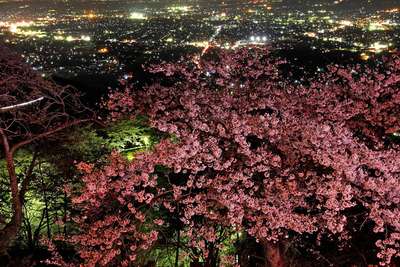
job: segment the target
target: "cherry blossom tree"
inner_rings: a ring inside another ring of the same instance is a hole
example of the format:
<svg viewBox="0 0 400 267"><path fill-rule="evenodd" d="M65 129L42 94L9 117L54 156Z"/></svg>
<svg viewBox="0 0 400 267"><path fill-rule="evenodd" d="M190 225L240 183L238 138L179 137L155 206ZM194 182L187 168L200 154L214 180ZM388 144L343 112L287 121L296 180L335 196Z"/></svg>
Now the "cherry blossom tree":
<svg viewBox="0 0 400 267"><path fill-rule="evenodd" d="M159 214L175 212L177 205L184 226L183 233L192 245L202 250L204 260L213 252L203 239L211 244L216 241L216 228L222 227L246 232L257 239L265 248L265 266L287 266L283 249L290 240L314 236L316 244L325 239L333 240L343 246L368 223L379 237L376 244L381 265L390 265L400 254L400 188L398 159L400 155L398 138L400 127L400 59L396 56L385 60L377 71L358 65L347 67L331 66L327 72L310 81L308 85L292 85L289 74L283 74L279 69L285 62L273 59L267 50L258 48L244 48L236 51L212 51L199 61L186 61L149 67L149 71L163 76L162 83L155 83L139 91L130 86L112 94L107 104L113 118L147 116L151 126L167 136L151 151L138 154L133 161L128 161L115 154L111 156L109 165L100 167L86 164L79 165L84 174L82 194L74 199L83 214L77 219L82 231L70 241L79 247L81 256L88 266L118 264L128 266L143 252L156 243L159 233L158 229L164 222Z"/></svg>

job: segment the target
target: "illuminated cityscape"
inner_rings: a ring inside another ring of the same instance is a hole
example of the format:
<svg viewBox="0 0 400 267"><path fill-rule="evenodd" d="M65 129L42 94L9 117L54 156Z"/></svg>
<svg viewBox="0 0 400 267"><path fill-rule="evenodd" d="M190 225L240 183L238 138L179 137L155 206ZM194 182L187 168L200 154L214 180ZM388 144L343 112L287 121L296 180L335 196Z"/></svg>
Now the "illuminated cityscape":
<svg viewBox="0 0 400 267"><path fill-rule="evenodd" d="M170 60L186 54L200 53L212 45L232 49L249 44L274 46L279 49L293 49L300 46L323 52L341 51L355 53L362 60L367 60L375 54L385 52L394 52L398 46L400 33L400 6L396 6L395 1L285 1L281 0L237 1L182 1L178 2L150 1L55 1L41 0L37 1L0 1L0 37L3 42L21 53L29 64L45 75L57 73L72 76L83 73L127 75L130 66L152 60Z"/></svg>
<svg viewBox="0 0 400 267"><path fill-rule="evenodd" d="M400 266L400 80L400 0L0 0L0 267L120 267L355 267Z"/></svg>

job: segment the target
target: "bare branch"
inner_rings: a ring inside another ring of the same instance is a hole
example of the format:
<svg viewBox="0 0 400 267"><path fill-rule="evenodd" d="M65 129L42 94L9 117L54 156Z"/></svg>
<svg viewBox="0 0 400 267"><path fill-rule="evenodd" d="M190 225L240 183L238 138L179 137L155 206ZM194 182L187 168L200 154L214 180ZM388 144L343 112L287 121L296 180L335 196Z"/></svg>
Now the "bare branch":
<svg viewBox="0 0 400 267"><path fill-rule="evenodd" d="M29 139L20 142L14 145L10 150L11 153L14 154L16 150L37 140L45 138L50 136L65 129L82 123L92 121L89 119L85 119L81 120L77 120L67 123L64 124L60 126L37 135Z"/></svg>
<svg viewBox="0 0 400 267"><path fill-rule="evenodd" d="M35 103L39 102L45 98L43 97L39 97L39 98L29 101L21 103L0 108L0 113L5 112L11 111L17 109L31 105L35 104Z"/></svg>

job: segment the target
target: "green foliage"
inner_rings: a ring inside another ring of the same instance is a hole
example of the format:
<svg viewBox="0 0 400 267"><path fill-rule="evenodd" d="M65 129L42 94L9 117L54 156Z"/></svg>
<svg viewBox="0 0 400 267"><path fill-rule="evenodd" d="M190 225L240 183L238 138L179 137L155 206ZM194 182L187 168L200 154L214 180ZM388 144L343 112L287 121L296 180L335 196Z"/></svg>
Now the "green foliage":
<svg viewBox="0 0 400 267"><path fill-rule="evenodd" d="M9 188L9 183L7 175L6 163L5 160L0 160L0 228L2 223L4 223L10 218L11 214L11 207L10 202L11 204Z"/></svg>
<svg viewBox="0 0 400 267"><path fill-rule="evenodd" d="M142 118L135 121L127 120L118 121L112 124L108 127L104 129L95 129L91 127L80 128L75 130L68 138L68 142L63 145L69 152L77 156L74 160L78 161L92 162L99 159L103 156L107 156L112 150L116 150L126 156L129 160L133 159L136 152L147 150L152 148L159 139L154 130L146 125L144 119Z"/></svg>
<svg viewBox="0 0 400 267"><path fill-rule="evenodd" d="M399 144L400 144L400 133L396 132L397 133L390 134L388 137L389 140L394 143Z"/></svg>
<svg viewBox="0 0 400 267"><path fill-rule="evenodd" d="M11 207L11 197L9 187L9 181L6 163L5 159L0 159L0 217L6 220L10 219L12 214ZM20 150L16 152L14 157L16 169L16 173L20 180L22 179L26 171L29 166L32 159L32 153L26 150Z"/></svg>
<svg viewBox="0 0 400 267"><path fill-rule="evenodd" d="M32 190L28 192L27 192L25 205L24 206L24 214L25 224L28 223L32 226L34 226L38 227L40 224L42 219L42 215L45 203L44 202L42 198L42 197Z"/></svg>
<svg viewBox="0 0 400 267"><path fill-rule="evenodd" d="M75 161L79 161L92 162L98 159L109 152L109 150L106 146L106 141L103 137L99 135L97 130L89 126L81 128L76 128L71 131L65 139L61 145L62 149L67 153L72 156ZM65 157L65 152L64 155L60 154Z"/></svg>
<svg viewBox="0 0 400 267"><path fill-rule="evenodd" d="M116 123L107 129L107 145L110 149L118 151L126 155L129 159L133 159L133 155L135 152L147 150L152 148L154 144L159 140L154 130L144 124L144 119L139 119L135 121L126 120Z"/></svg>
<svg viewBox="0 0 400 267"><path fill-rule="evenodd" d="M65 199L64 186L68 185L79 189L80 180L75 168L75 163L83 161L99 164L105 163L111 151L115 150L120 152L130 160L134 159L134 154L140 151L151 149L159 139L155 131L147 126L144 118L135 121L125 120L116 122L105 128L97 129L91 126L73 128L55 140L51 140L42 147L29 147L23 150L18 150L14 156L17 175L20 181L24 179L27 170L33 158L33 149L39 151L28 192L26 193L24 207L24 222L16 244L19 248L39 245L38 238L47 234L47 223L49 226L51 235L62 232L65 228L67 232L73 231L76 226L67 221L66 228L55 223L71 213L69 199ZM11 219L12 215L8 173L5 160L0 158L0 226ZM48 219L45 212L47 202ZM37 231L38 236L34 236Z"/></svg>

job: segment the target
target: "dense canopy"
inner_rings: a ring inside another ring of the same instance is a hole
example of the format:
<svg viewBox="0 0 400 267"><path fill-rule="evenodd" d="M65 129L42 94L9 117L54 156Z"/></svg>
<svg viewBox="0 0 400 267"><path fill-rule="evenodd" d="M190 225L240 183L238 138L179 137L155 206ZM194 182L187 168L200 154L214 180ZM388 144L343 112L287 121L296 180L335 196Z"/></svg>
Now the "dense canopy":
<svg viewBox="0 0 400 267"><path fill-rule="evenodd" d="M107 104L114 119L123 116L134 118L139 114L147 116L150 125L168 135L151 151L138 154L133 161L127 161L114 154L109 164L98 169L93 165L81 164L80 168L86 173L84 192L73 200L83 208L78 220L83 231L71 241L80 246L81 257L90 265L122 262L127 265L160 239L165 218L176 213L183 224L182 231L191 246L201 249L200 257L211 265L217 248L222 248L217 242L220 227L246 232L265 246L265 256L272 266L284 266L282 247L288 243L312 239L315 244L331 239L345 247L358 232L368 232L376 239L377 255L383 265L389 264L399 253L400 227L398 218L400 217L399 159L399 59L395 57L384 62L380 70L362 69L361 65L348 68L332 66L329 71L306 85L294 86L281 74L279 66L285 62L271 60L267 51L254 48L237 52L221 51L211 60L203 59L196 63L165 64L149 69L175 82L154 84L140 91L130 87L113 94Z"/></svg>

